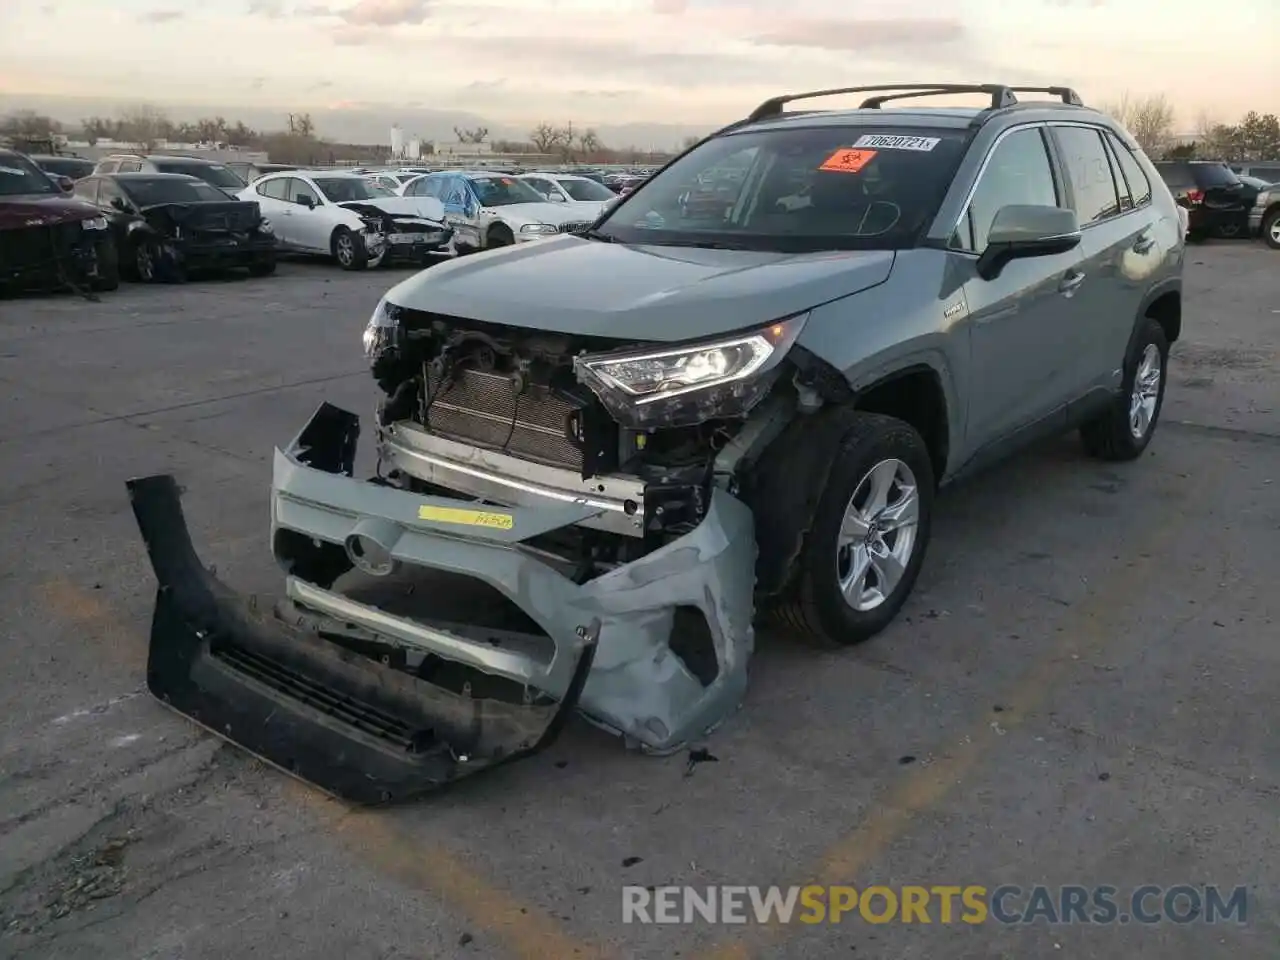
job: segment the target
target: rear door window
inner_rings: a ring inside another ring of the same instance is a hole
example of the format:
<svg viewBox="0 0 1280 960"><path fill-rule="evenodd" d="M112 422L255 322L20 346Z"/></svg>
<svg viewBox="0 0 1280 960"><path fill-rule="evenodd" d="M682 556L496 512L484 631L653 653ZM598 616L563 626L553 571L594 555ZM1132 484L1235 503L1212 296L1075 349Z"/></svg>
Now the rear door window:
<svg viewBox="0 0 1280 960"><path fill-rule="evenodd" d="M1079 126L1055 126L1054 134L1061 150L1074 195L1074 206L1081 226L1097 223L1120 213L1120 201L1110 162L1107 156L1099 128Z"/></svg>
<svg viewBox="0 0 1280 960"><path fill-rule="evenodd" d="M1107 141L1119 164L1121 172L1134 206L1140 207L1151 202L1152 195L1151 184L1143 168L1129 149L1114 136L1107 134Z"/></svg>
<svg viewBox="0 0 1280 960"><path fill-rule="evenodd" d="M124 173L131 172L141 172L141 161L121 161L118 172Z"/></svg>
<svg viewBox="0 0 1280 960"><path fill-rule="evenodd" d="M259 184L256 189L259 194L265 197L282 201L287 199L287 178L276 178Z"/></svg>

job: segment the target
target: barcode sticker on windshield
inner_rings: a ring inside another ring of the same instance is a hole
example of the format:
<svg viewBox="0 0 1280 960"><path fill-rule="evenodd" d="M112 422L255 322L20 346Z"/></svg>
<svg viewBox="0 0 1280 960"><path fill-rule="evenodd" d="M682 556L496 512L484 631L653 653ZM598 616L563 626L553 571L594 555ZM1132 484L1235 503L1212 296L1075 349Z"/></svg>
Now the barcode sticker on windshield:
<svg viewBox="0 0 1280 960"><path fill-rule="evenodd" d="M926 152L931 151L940 143L940 138L893 135L864 135L854 144L855 148L894 149Z"/></svg>
<svg viewBox="0 0 1280 960"><path fill-rule="evenodd" d="M822 164L819 168L820 171L858 173L877 155L875 150L841 148L832 153Z"/></svg>

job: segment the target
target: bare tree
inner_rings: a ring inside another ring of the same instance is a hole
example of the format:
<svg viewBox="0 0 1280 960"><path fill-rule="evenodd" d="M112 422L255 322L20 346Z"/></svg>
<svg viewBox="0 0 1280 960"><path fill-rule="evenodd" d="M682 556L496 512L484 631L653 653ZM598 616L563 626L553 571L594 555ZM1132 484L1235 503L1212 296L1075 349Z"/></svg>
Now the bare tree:
<svg viewBox="0 0 1280 960"><path fill-rule="evenodd" d="M603 145L598 135L595 130L590 128L581 132L577 138L579 149L584 156L590 156L595 154L601 150Z"/></svg>
<svg viewBox="0 0 1280 960"><path fill-rule="evenodd" d="M158 144L175 131L173 125L164 112L154 106L145 104L123 111L120 116L116 135L149 151L155 149Z"/></svg>
<svg viewBox="0 0 1280 960"><path fill-rule="evenodd" d="M530 142L538 153L545 154L550 153L557 144L559 135L557 129L551 124L544 122L539 124L529 132L528 137Z"/></svg>
<svg viewBox="0 0 1280 960"><path fill-rule="evenodd" d="M61 125L53 118L39 114L31 110L21 110L5 118L0 126L0 132L8 134L17 138L43 138L62 131Z"/></svg>
<svg viewBox="0 0 1280 960"><path fill-rule="evenodd" d="M1155 94L1134 98L1126 91L1118 102L1102 106L1103 111L1111 116L1128 130L1147 154L1158 158L1167 146L1173 133L1174 111L1165 94Z"/></svg>

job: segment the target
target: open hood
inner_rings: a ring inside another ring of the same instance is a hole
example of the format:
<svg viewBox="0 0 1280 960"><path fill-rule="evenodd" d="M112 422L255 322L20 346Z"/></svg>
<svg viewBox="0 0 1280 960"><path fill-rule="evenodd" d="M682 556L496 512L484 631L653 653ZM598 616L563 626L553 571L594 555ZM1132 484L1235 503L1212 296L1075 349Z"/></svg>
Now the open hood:
<svg viewBox="0 0 1280 960"><path fill-rule="evenodd" d="M372 207L394 216L410 216L442 223L444 219L444 207L438 199L426 197L378 197L365 200L341 202L339 206L358 210L361 207Z"/></svg>
<svg viewBox="0 0 1280 960"><path fill-rule="evenodd" d="M879 284L888 279L896 255L891 251L845 251L799 254L630 245L599 242L573 236L561 236L439 265L407 279L387 292L389 303L417 310L552 332L653 341L676 342L762 325Z"/></svg>

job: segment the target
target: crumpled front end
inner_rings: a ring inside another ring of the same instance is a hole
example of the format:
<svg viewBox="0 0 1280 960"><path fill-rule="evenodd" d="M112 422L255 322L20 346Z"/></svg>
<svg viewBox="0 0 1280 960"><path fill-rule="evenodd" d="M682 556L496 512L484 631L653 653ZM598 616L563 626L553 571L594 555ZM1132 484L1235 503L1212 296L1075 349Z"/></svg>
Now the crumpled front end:
<svg viewBox="0 0 1280 960"><path fill-rule="evenodd" d="M381 457L415 457L440 469L469 470L474 480L487 474L498 487L488 503L420 493L351 477L358 417L325 404L288 449L276 452L273 482L273 544L277 560L288 574L289 599L307 612L340 621L367 638L389 643L415 655L441 659L564 699L572 689L581 637L596 623L600 640L577 706L590 720L653 752L671 752L712 729L739 705L745 690L754 637L752 624L755 547L751 512L723 490L714 492L702 521L690 531L642 557L585 580L530 543L556 531L588 523L602 529L631 521L623 494L569 494L467 458L465 446L433 439L431 448L383 439ZM368 576L386 577L407 569L469 578L495 590L526 618L524 629L507 629L397 615L330 589L334 579L353 566Z"/></svg>

